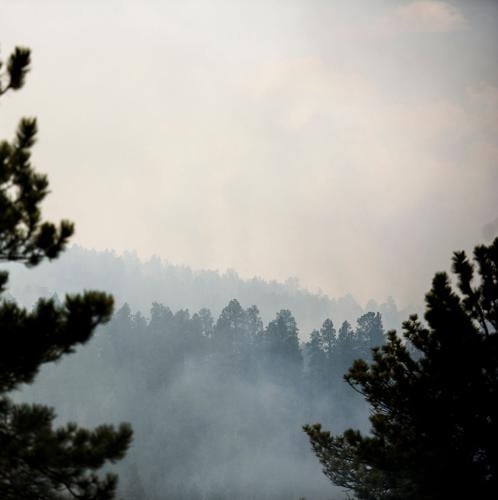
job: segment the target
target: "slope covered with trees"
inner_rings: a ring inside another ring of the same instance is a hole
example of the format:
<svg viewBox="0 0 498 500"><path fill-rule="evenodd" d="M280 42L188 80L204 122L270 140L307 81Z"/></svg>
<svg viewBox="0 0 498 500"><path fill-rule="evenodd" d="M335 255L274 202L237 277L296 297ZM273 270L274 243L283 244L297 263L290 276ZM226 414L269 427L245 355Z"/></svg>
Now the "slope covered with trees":
<svg viewBox="0 0 498 500"><path fill-rule="evenodd" d="M123 498L158 500L169 499L297 499L303 496L309 499L326 500L335 497L334 489L320 473L301 428L305 421L322 420L339 432L352 424L364 427L366 423L364 402L342 379L343 368L359 357L368 357L371 347L384 339L380 315L372 312L361 316L354 324L344 323L337 326L328 318L313 334L309 342L300 344L295 320L290 310L281 310L265 325L256 306L245 308L232 299L215 318L207 308L192 314L185 310L172 311L164 305L154 304L147 318L125 305L118 310L110 324L97 334L95 340L68 362L46 369L36 386L21 395L25 399L50 398L64 418L77 418L85 425L122 415L132 423L136 437L133 447L120 467ZM89 384L81 385L82 376Z"/></svg>
<svg viewBox="0 0 498 500"><path fill-rule="evenodd" d="M350 295L333 299L322 293L313 293L300 286L298 280L290 278L286 282L266 281L260 278L243 279L233 270L222 272L207 270L194 270L162 261L157 256L143 262L130 252L119 256L113 252L94 251L75 246L69 249L53 264L40 266L28 272L19 267L10 268L13 284L9 291L19 301L29 307L42 295L50 297L55 293L59 296L96 286L112 293L118 306L128 303L132 309L148 316L153 301L166 304L174 310L187 308L193 312L207 307L217 316L233 297L246 307L257 304L262 318L266 323L274 318L276 313L283 309L291 310L301 330L307 334L328 317L332 317L339 324L346 320L352 323L365 312L373 311L381 313L386 329L400 328L402 319L418 310L412 306L400 310L392 297L383 302L370 301L363 307Z"/></svg>

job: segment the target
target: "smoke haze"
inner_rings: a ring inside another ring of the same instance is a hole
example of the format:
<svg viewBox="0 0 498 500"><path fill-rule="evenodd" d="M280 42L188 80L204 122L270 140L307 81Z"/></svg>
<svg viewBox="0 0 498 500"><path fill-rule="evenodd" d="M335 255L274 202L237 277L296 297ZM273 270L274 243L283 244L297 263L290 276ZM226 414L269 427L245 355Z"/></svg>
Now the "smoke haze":
<svg viewBox="0 0 498 500"><path fill-rule="evenodd" d="M93 1L89 2L4 0L0 7L3 57L17 44L33 48L33 69L23 96L9 95L2 100L0 134L10 138L21 115L38 116L41 132L35 155L36 165L49 176L53 192L46 205L47 218L67 217L77 222L76 243L95 249L135 250L142 258L155 254L174 263L209 269L235 269L244 277L260 276L271 280L297 276L306 287L338 297L350 292L361 301L393 295L403 304L420 301L434 271L447 268L449 254L457 248L470 248L482 239L482 227L497 217L498 49L498 4L490 1L293 1Z"/></svg>

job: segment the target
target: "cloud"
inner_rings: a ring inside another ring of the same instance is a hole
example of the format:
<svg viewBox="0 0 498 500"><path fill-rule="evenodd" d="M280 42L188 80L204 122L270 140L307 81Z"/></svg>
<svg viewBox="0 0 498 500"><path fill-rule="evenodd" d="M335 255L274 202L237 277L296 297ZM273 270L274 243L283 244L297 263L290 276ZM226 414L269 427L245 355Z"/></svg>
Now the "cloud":
<svg viewBox="0 0 498 500"><path fill-rule="evenodd" d="M374 34L389 37L407 33L419 33L423 32L436 33L445 33L463 29L466 27L466 20L462 13L455 7L446 2L433 0L419 0L400 7L396 8L376 22L373 29Z"/></svg>
<svg viewBox="0 0 498 500"><path fill-rule="evenodd" d="M154 253L199 268L234 268L244 276L262 275L269 279L298 275L307 287L319 287L336 296L350 291L362 300L394 293L399 300L419 300L436 269L444 269L452 250L476 243L482 224L496 218L498 174L498 74L493 63L496 59L496 31L492 25L498 6L479 1L479 8L465 7L469 22L450 1L418 1L308 2L254 2L245 11L226 0L204 2L110 2L105 11L85 9L83 15L70 1L48 10L9 8L9 16L0 16L3 55L17 42L34 48L34 69L22 94L1 100L0 137L10 137L20 115L39 116L42 136L34 154L37 166L49 175L53 194L46 203L47 218L69 217L77 222L77 243L96 248L134 249L143 257ZM468 29L471 18L480 29ZM55 78L65 66L64 78ZM448 33L458 33L457 43Z"/></svg>

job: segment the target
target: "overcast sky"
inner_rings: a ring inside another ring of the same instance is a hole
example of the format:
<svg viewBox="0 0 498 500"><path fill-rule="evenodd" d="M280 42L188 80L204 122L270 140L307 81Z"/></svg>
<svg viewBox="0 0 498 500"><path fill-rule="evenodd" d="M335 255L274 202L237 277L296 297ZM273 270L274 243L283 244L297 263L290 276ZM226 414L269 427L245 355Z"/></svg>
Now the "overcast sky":
<svg viewBox="0 0 498 500"><path fill-rule="evenodd" d="M33 50L32 70L25 89L0 101L0 137L11 137L19 117L32 114L39 118L40 137L35 156L36 166L50 177L52 193L44 208L48 218L70 217L77 225L76 243L96 249L136 250L143 258L155 254L171 262L199 268L236 269L242 276L284 280L296 275L304 286L336 296L350 292L361 301L393 295L403 304L420 301L435 271L448 268L451 252L483 241L482 226L498 218L498 1L362 1L302 0L54 1L0 0L0 49L4 59L15 45L26 45Z"/></svg>

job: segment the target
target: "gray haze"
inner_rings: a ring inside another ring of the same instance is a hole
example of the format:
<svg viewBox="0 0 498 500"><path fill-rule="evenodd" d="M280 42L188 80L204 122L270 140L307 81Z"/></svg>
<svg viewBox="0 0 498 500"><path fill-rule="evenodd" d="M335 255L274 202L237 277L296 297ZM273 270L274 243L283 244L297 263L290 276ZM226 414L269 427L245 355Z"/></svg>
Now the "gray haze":
<svg viewBox="0 0 498 500"><path fill-rule="evenodd" d="M293 329L292 320L277 324L273 320L265 329L255 308L242 309L235 300L225 306L217 321L206 308L193 315L184 310L173 312L168 308L157 304L152 308L150 320L124 306L115 315L110 325L100 330L90 343L60 363L44 366L36 382L15 396L21 399L55 405L59 422L74 421L88 426L125 419L133 425L135 440L125 459L117 468L120 475L120 497L133 500L287 500L305 497L309 500L343 499L343 494L322 475L319 464L302 429L303 423L319 421L336 433L350 426L365 428L368 413L361 397L346 385L341 375L356 355L366 356L370 341L362 334L383 334L375 322L358 322L351 350L344 350L345 344L338 338L329 354L319 362L311 345L290 342L280 335ZM267 343L276 334L280 339L277 344ZM289 312L280 311L289 320Z"/></svg>
<svg viewBox="0 0 498 500"><path fill-rule="evenodd" d="M56 295L61 301L66 294L78 293L85 289L95 289L104 290L112 294L118 308L126 303L134 310L147 317L154 302L162 303L173 309L187 309L193 312L207 307L217 316L230 300L235 298L245 307L258 306L263 322L269 322L280 309L290 309L295 316L302 340L308 340L310 332L328 318L333 318L337 324L347 321L354 324L357 318L366 312L381 312L385 329L400 330L401 324L413 312L421 312L418 308L410 307L399 309L394 299L390 296L380 303L370 299L363 308L350 294L333 299L323 294L314 294L303 288L296 278L290 278L283 283L266 281L261 279L243 280L233 269L221 274L213 271L193 270L189 267L173 265L154 257L144 263L134 254L117 255L112 252L91 251L74 246L54 262L45 263L33 269L15 264L7 265L10 274L9 293L23 306L30 308L42 297L49 298Z"/></svg>
<svg viewBox="0 0 498 500"><path fill-rule="evenodd" d="M471 247L482 239L482 228L497 218L498 137L498 3L491 1L335 1L331 0L199 1L53 1L1 0L0 5L0 42L4 58L17 43L33 48L33 70L25 90L1 99L0 137L10 137L21 115L37 115L42 130L35 158L40 169L49 174L53 192L46 206L47 217L69 217L77 222L77 244L95 249L135 250L143 258L155 254L174 263L212 269L234 268L244 277L260 276L270 280L297 276L306 287L338 297L349 292L362 301L394 295L404 304L420 301L434 271L447 268L451 250Z"/></svg>

